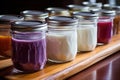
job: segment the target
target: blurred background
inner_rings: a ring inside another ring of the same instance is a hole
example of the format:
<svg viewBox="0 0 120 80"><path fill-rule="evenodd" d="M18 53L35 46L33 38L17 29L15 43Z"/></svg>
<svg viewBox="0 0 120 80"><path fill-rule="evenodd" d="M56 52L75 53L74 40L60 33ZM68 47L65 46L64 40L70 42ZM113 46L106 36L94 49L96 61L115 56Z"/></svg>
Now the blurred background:
<svg viewBox="0 0 120 80"><path fill-rule="evenodd" d="M108 3L112 5L120 5L120 0L1 0L0 3L0 14L19 14L19 12L27 9L42 10L43 10L48 7L61 7L65 8L67 6L65 5L72 4L80 4L84 1L96 2L100 2L104 4L107 4Z"/></svg>

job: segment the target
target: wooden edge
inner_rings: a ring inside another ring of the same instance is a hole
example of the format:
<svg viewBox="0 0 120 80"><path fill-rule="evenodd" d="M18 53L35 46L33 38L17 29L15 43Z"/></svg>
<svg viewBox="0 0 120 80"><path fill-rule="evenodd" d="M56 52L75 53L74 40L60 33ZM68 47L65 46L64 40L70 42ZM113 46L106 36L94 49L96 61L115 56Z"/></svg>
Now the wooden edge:
<svg viewBox="0 0 120 80"><path fill-rule="evenodd" d="M6 60L1 60L0 63L0 69L2 69L13 65L12 61L10 60L12 59L4 59Z"/></svg>
<svg viewBox="0 0 120 80"><path fill-rule="evenodd" d="M39 80L54 80L52 79L56 80L60 80L61 79L62 80L73 75L74 74L75 74L87 68L101 60L107 57L120 50L120 44L116 45L115 45L111 47L106 49L107 50L104 50L98 53L100 55L95 55L91 57L93 58L90 58L81 62L81 63L73 65L64 70L54 74L54 75L49 76L41 79ZM94 62L91 62L92 61Z"/></svg>

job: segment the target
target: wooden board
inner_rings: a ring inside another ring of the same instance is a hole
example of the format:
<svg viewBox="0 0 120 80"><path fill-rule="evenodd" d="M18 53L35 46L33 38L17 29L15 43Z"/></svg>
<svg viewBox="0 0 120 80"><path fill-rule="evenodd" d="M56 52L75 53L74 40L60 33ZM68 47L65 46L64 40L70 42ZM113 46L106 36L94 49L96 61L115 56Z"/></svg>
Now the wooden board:
<svg viewBox="0 0 120 80"><path fill-rule="evenodd" d="M117 36L113 36L112 40L109 44L102 46L97 46L95 50L91 52L81 53L79 52L76 57L75 60L74 60L70 62L59 64L52 63L48 62L43 70L36 72L28 74L18 74L6 75L5 77L12 80L21 80L22 77L22 80L61 80L66 78L70 76L83 70L99 61L109 56L110 55L111 55L120 50L120 35L115 35ZM4 67L7 66L8 66L8 65L8 62L11 63L11 64L9 64L10 65L12 65L12 62L11 62L10 58L9 61L7 58L7 61L3 62L2 63L0 59L0 64L4 65Z"/></svg>
<svg viewBox="0 0 120 80"><path fill-rule="evenodd" d="M12 64L12 63L11 59L3 59L1 60L0 61L0 69L11 66Z"/></svg>

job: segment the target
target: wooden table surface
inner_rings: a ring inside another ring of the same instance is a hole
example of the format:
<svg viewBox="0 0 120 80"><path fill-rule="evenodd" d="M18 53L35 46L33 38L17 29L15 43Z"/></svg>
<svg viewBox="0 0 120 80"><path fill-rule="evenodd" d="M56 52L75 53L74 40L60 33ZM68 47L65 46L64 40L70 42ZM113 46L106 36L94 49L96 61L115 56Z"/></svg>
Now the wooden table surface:
<svg viewBox="0 0 120 80"><path fill-rule="evenodd" d="M116 52L115 54L113 54L106 58L100 61L84 70L83 70L78 73L74 75L69 77L70 78L64 79L67 80L120 80L120 51Z"/></svg>
<svg viewBox="0 0 120 80"><path fill-rule="evenodd" d="M37 72L31 73L22 73L16 72L14 68L12 68L8 71L4 72L6 71L3 70L9 68L9 66L12 66L12 62L11 59L8 59L4 58L0 59L0 76L2 76L8 79L13 80L41 80L61 80L71 76L74 74L79 72L87 68L103 59L111 55L120 50L120 35L115 35L114 37L113 35L111 42L108 44L101 46L97 46L95 50L90 52L84 52L86 53L79 52L74 60L70 62L59 64L48 62L47 63L44 69Z"/></svg>

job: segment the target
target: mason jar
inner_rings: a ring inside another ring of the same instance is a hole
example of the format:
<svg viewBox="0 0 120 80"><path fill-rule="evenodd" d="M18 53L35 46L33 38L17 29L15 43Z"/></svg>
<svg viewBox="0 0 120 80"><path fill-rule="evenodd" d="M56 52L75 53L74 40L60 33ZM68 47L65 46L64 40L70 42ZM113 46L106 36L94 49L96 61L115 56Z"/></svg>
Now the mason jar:
<svg viewBox="0 0 120 80"><path fill-rule="evenodd" d="M43 69L45 65L47 60L46 53L46 35L45 33L47 28L47 24L43 22L39 21L16 21L11 24L12 27L11 28L12 32L11 30L12 38L12 61L14 65L14 67L18 70L25 72L32 72L37 71Z"/></svg>
<svg viewBox="0 0 120 80"><path fill-rule="evenodd" d="M120 6L115 6L111 9L115 10L116 14L114 19L113 20L113 35L116 35L120 33Z"/></svg>
<svg viewBox="0 0 120 80"><path fill-rule="evenodd" d="M12 56L11 53L11 37L10 32L11 24L10 26L11 22L16 21L23 20L23 17L18 15L0 15L0 55L7 57L11 57Z"/></svg>
<svg viewBox="0 0 120 80"><path fill-rule="evenodd" d="M113 20L115 15L115 11L109 10L104 10L101 12L101 16L99 17L97 27L98 25L98 33L97 37L99 37L97 39L98 45L102 45L107 44L110 42L113 35Z"/></svg>
<svg viewBox="0 0 120 80"><path fill-rule="evenodd" d="M47 43L47 53L48 61L54 62L57 63L61 63L71 61L75 59L77 52L77 35L76 28L78 23L78 19L74 17L60 16L51 16L53 17L49 17L47 20L48 25L47 40L46 39Z"/></svg>
<svg viewBox="0 0 120 80"><path fill-rule="evenodd" d="M48 16L48 13L46 12L35 10L25 10L19 13L24 17L25 20L32 20L45 21L45 20Z"/></svg>
<svg viewBox="0 0 120 80"><path fill-rule="evenodd" d="M49 14L49 16L70 16L69 10L63 8L55 7L49 7L47 8L46 9L46 10Z"/></svg>
<svg viewBox="0 0 120 80"><path fill-rule="evenodd" d="M79 23L77 29L77 38L78 52L81 52L92 51L96 48L97 42L97 23L98 15L94 13L88 12L74 12L73 15L74 16L78 18L79 18Z"/></svg>

